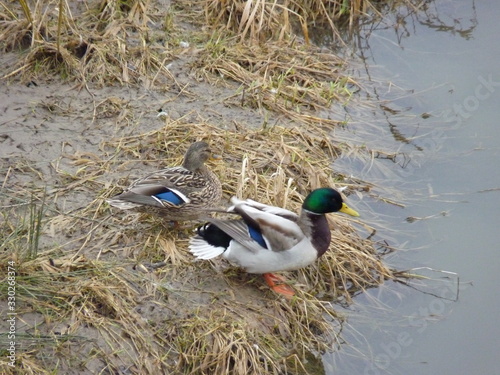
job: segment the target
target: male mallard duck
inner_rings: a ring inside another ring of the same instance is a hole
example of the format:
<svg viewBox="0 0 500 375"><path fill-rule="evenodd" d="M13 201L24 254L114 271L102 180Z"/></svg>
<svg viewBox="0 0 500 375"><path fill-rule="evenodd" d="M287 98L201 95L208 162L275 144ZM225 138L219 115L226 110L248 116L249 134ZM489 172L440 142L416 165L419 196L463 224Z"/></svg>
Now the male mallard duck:
<svg viewBox="0 0 500 375"><path fill-rule="evenodd" d="M266 281L271 288L277 292L287 295L293 295L293 290L284 285L276 285L275 281L283 281L271 272L297 270L312 263L326 252L330 245L331 235L325 214L332 212L341 212L354 216L360 216L357 212L346 205L338 191L330 188L320 188L311 192L304 201L299 215L285 209L259 203L252 200L240 200L235 197L231 200L233 205L227 211L240 215L239 219L232 220L206 219L210 222L196 229L197 234L191 238L189 248L191 253L199 259L210 259L222 254L224 258L251 273L258 273L263 274Z"/></svg>
<svg viewBox="0 0 500 375"><path fill-rule="evenodd" d="M130 185L126 191L108 200L110 205L123 209L133 209L137 211L156 214L168 220L176 221L195 220L203 214L203 209L212 208L218 205L222 195L222 188L219 179L204 164L212 155L207 142L200 141L192 144L185 154L182 166L172 167L160 170L135 181Z"/></svg>

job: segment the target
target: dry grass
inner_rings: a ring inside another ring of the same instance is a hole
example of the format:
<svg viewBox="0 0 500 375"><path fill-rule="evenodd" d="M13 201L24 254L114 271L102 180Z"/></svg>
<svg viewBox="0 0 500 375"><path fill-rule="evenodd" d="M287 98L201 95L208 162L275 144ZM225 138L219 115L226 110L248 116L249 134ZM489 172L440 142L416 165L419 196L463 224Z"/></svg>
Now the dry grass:
<svg viewBox="0 0 500 375"><path fill-rule="evenodd" d="M222 1L212 0L205 0L205 8L206 22L217 28L221 27L231 31L241 40L249 40L254 43L272 40L284 40L293 38L299 33L309 44L310 34L321 29L323 33L328 31L333 35L333 39L338 43L344 43L342 35L347 31L352 32L358 25L359 20L368 15L375 16L381 16L381 8L388 7L395 7L402 4L414 7L411 1L398 1L388 4L382 1L370 0L313 0L299 1L257 0L253 1L235 0Z"/></svg>
<svg viewBox="0 0 500 375"><path fill-rule="evenodd" d="M200 54L196 64L204 77L210 81L217 81L222 77L240 83L240 91L232 98L228 98L229 102L262 110L269 110L283 115L294 121L310 123L322 123L327 126L334 126L337 122L318 117L317 111L328 109L333 101L347 102L357 84L344 73L346 62L330 53L323 53L317 48L297 43L287 44L280 42L269 42L264 45L256 45L236 43L234 39L225 39L215 34Z"/></svg>
<svg viewBox="0 0 500 375"><path fill-rule="evenodd" d="M97 0L86 2L69 2L65 0L38 0L30 4L25 0L14 3L0 2L0 46L5 51L24 51L24 57L0 78L22 77L26 80L45 78L55 73L64 79L77 80L82 84L141 84L148 88L182 89L167 67L182 51L179 45L182 38L206 44L200 61L208 57L208 63L201 62L201 71L214 71L242 82L253 105L260 105L263 101L274 110L293 112L294 106L323 107L349 92L343 92L348 85L355 83L337 71L342 62L331 54L318 52L311 47L305 48L295 39L296 32L301 31L305 37L305 45L309 45L309 28L325 24L341 42L339 30L345 22L352 29L359 18L366 14L379 14L379 8L388 6L383 2L365 0L333 1L318 0L300 1L244 1L240 0L220 1L207 0L197 3L180 1L168 10L156 2L143 0L129 1ZM173 21L174 17L200 25L199 30L186 31ZM200 12L205 14L207 23L220 31L209 30L200 23ZM415 9L411 0L403 0L391 4L395 8L400 2ZM333 73L324 78L325 72ZM221 51L228 52L223 58Z"/></svg>
<svg viewBox="0 0 500 375"><path fill-rule="evenodd" d="M233 31L242 39L248 38L254 41L261 41L271 39L283 40L292 36L294 30L300 30L304 38L309 42L309 29L312 24L321 24L330 29L340 41L339 25L346 22L352 28L358 18L369 10L377 10L370 0L344 1L337 0L333 1L316 0L300 1L267 1L263 0L251 1L234 0L226 1L206 0L205 10L207 22L217 26L222 25Z"/></svg>
<svg viewBox="0 0 500 375"><path fill-rule="evenodd" d="M66 183L44 195L43 190L22 209L15 207L2 211L6 225L3 247L1 266L14 256L18 265L18 303L24 311L39 315L44 324L24 327L29 350L19 357L19 368L53 369L65 373L76 364L84 371L97 371L103 363L111 372L127 366L133 373L248 374L310 373L316 355L334 348L340 340L332 322L340 322L329 300L348 302L354 293L379 284L392 276L391 271L384 266L371 241L360 238L348 219L340 215L330 215L333 239L330 251L316 264L303 270L289 273L288 278L296 284L297 296L293 301L282 300L264 287L261 278L230 267L221 260L210 262L195 262L187 250L189 230L179 232L157 219L144 215L115 212L103 202L105 198L115 193L108 176L124 176L132 167L141 165L141 170L157 168L159 159L167 165L178 164L187 146L196 139L207 139L225 160L210 167L221 177L226 198L234 194L297 210L308 191L321 186L342 186L329 166L339 149L320 129L272 128L233 131L221 129L206 123L188 123L167 120L164 127L149 133L102 142L100 154L65 155L75 167L73 172L58 170L59 178ZM90 204L71 212L60 212L54 203L76 193L96 197ZM34 257L22 244L29 241L36 227L44 244ZM68 238L65 242L50 245L51 239ZM22 197L8 192L11 203ZM125 186L130 181L118 178L119 185ZM75 348L82 345L83 350L75 353Z"/></svg>
<svg viewBox="0 0 500 375"><path fill-rule="evenodd" d="M18 7L1 2L0 6L6 11L0 14L0 44L5 51L26 51L25 56L10 71L3 74L3 79L20 75L26 80L45 78L55 73L64 79L78 80L82 84L89 82L102 85L113 83L123 84L140 82L145 75L151 80L147 83L150 87L175 81L165 66L172 58L170 50L160 43L170 32L171 24L162 20L168 20L168 16L150 8L150 1L94 1L89 4L78 2L37 0L34 4L21 0Z"/></svg>

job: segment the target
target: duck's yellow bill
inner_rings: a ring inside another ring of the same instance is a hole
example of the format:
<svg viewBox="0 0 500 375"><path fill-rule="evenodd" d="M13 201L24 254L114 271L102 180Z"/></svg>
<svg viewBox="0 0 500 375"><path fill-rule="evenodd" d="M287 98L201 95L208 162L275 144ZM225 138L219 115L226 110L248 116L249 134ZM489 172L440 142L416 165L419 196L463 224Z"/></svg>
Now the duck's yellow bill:
<svg viewBox="0 0 500 375"><path fill-rule="evenodd" d="M358 212L350 208L344 203L342 203L342 207L339 211L352 216L354 217L358 217L360 216Z"/></svg>

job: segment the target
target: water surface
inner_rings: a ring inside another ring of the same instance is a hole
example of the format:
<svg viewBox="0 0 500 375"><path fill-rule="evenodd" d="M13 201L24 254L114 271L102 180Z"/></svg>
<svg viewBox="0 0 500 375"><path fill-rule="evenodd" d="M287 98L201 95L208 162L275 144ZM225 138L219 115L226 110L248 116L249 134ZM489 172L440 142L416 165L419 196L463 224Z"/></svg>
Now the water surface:
<svg viewBox="0 0 500 375"><path fill-rule="evenodd" d="M356 302L346 313L349 321L342 334L349 341L338 354L325 356L328 374L498 374L498 348L500 304L497 290L499 285L500 129L497 118L500 99L500 46L498 42L500 5L498 1L436 0L424 11L412 14L403 9L399 10L399 26L394 27L395 15L366 26L350 59L360 62L352 75L364 82L369 94L350 103L346 109L334 108L330 116L348 120L349 126L332 134L336 138L356 139L361 148L345 155L334 164L334 169L375 184L370 193L351 195L350 200L366 221L378 228L378 237L401 249L387 256L386 261L396 268L431 267L435 272L422 269L417 272L431 276L432 280L417 283L424 293L390 282L356 297ZM363 145L384 152L375 156L361 151ZM378 198L387 198L405 206L382 204ZM455 297L457 282L459 287L459 301L451 302Z"/></svg>

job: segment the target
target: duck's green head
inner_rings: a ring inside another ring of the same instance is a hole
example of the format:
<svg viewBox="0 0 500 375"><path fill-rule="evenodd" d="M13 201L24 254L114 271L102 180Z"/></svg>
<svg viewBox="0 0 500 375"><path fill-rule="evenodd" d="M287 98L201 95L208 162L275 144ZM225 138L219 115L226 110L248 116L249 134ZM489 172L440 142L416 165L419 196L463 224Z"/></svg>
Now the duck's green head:
<svg viewBox="0 0 500 375"><path fill-rule="evenodd" d="M356 211L348 207L344 202L339 192L331 188L321 188L313 191L306 197L302 206L306 210L318 214L323 214L333 212L342 212L358 218L359 215Z"/></svg>

